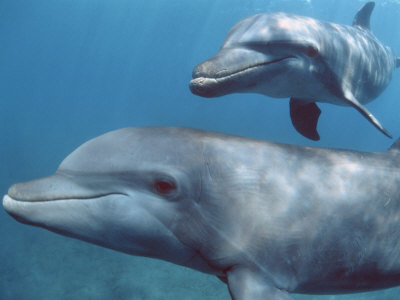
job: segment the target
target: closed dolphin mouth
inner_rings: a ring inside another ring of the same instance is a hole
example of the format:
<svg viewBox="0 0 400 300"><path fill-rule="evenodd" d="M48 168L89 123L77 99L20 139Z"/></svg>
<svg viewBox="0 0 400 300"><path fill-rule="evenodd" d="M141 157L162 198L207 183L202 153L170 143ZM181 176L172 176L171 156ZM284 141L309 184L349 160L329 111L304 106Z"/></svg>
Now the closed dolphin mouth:
<svg viewBox="0 0 400 300"><path fill-rule="evenodd" d="M56 197L52 199L41 199L29 200L16 198L8 194L4 195L2 203L5 210L9 215L19 222L25 224L39 226L47 228L46 223L41 218L42 210L50 209L59 206L61 202L68 203L73 205L78 203L82 203L86 201L94 201L107 199L107 198L121 195L126 196L126 194L116 193L107 193L90 196L86 196L80 197L74 196L73 198L65 197Z"/></svg>
<svg viewBox="0 0 400 300"><path fill-rule="evenodd" d="M91 200L98 199L110 196L117 195L128 196L127 194L121 193L104 193L102 194L89 195L81 196L70 196L72 197L64 196L55 196L54 198L48 199L35 199L37 200L28 199L16 198L9 195L5 195L3 198L3 203L4 205L4 201L9 202L33 203L39 203L50 202L68 200Z"/></svg>
<svg viewBox="0 0 400 300"><path fill-rule="evenodd" d="M11 201L29 203L42 202L49 202L74 199L79 200L84 200L102 198L114 195L126 195L114 189L109 190L96 187L93 182L87 182L87 185L78 183L79 176L75 178L67 174L59 173L59 172L51 176L36 180L19 183L13 185L9 188L8 193L5 197L9 197Z"/></svg>
<svg viewBox="0 0 400 300"><path fill-rule="evenodd" d="M291 58L295 58L295 56L285 56L287 57L283 57L268 61L255 64L236 70L229 72L229 69L224 69L220 71L216 72L214 76L209 76L203 72L199 70L198 71L198 67L195 68L192 75L193 81L199 78L222 80L225 78L228 78L234 76L238 74L252 70L256 68L268 65L282 61Z"/></svg>
<svg viewBox="0 0 400 300"><path fill-rule="evenodd" d="M190 82L189 87L192 93L204 97L212 97L221 96L230 93L224 88L241 85L241 78L252 73L259 69L263 68L265 66L274 64L288 59L295 58L295 56L286 56L250 65L243 68L231 70L227 68L222 69L216 72L208 72L207 67L208 61L199 65L193 70L192 79Z"/></svg>
<svg viewBox="0 0 400 300"><path fill-rule="evenodd" d="M3 206L7 213L20 222L28 224L36 224L37 222L33 221L43 208L51 207L60 203L65 202L72 203L78 201L84 202L89 201L95 201L116 196L128 196L125 194L114 191L95 191L76 184L65 176L58 174L46 178L15 184L8 189L8 194L3 197Z"/></svg>

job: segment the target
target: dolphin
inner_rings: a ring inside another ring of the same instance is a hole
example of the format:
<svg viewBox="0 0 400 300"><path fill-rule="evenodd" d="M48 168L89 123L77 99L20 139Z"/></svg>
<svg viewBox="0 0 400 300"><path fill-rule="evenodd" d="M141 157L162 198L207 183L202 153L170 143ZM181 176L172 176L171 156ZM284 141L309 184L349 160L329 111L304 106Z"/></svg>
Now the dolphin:
<svg viewBox="0 0 400 300"><path fill-rule="evenodd" d="M86 142L66 158L52 176L13 185L3 199L4 209L18 221L129 254L157 258L217 276L228 285L232 300L291 300L290 293L319 294L334 294L367 291L400 285L400 143L399 139L387 152L371 153L288 145L186 128L160 127L140 127L116 130Z"/></svg>
<svg viewBox="0 0 400 300"><path fill-rule="evenodd" d="M190 87L192 93L204 97L217 97L232 93L257 93L276 98L290 98L290 116L295 129L304 136L312 140L320 140L317 125L321 111L315 102L321 102L354 107L386 136L391 137L389 133L364 105L377 98L390 82L394 69L400 66L400 58L396 57L391 49L381 44L370 30L370 16L374 7L374 2L367 2L355 16L352 26L340 25L321 21L303 16L284 13L266 13L253 15L243 20L232 28L217 55L195 67L193 71Z"/></svg>

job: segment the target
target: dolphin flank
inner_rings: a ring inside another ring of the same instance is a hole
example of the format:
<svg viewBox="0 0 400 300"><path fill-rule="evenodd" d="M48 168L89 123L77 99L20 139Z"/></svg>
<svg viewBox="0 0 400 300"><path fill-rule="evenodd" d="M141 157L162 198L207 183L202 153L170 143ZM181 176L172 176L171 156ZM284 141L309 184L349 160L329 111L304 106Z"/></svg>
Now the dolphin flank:
<svg viewBox="0 0 400 300"><path fill-rule="evenodd" d="M3 199L4 209L18 221L133 255L146 256L161 259L217 276L226 283L233 300L291 300L290 293L319 294L332 294L358 292L391 287L400 284L400 217L400 143L399 139L387 152L375 153L305 147L280 144L192 129L161 127L124 128L110 132L87 142L70 154L61 164L54 175L33 181L13 185Z"/></svg>
<svg viewBox="0 0 400 300"><path fill-rule="evenodd" d="M290 116L295 129L304 136L313 140L320 140L316 125L321 112L315 102L324 102L339 105L351 106L356 109L386 136L392 137L375 117L363 105L377 98L390 82L394 69L400 65L400 60L389 47L383 46L370 29L370 16L374 7L374 2L367 2L355 16L352 26L342 25L320 21L312 18L286 13L268 13L253 15L241 21L232 28L217 55L195 67L190 84L191 93L204 97L216 97L234 93L257 93L276 98L290 98Z"/></svg>

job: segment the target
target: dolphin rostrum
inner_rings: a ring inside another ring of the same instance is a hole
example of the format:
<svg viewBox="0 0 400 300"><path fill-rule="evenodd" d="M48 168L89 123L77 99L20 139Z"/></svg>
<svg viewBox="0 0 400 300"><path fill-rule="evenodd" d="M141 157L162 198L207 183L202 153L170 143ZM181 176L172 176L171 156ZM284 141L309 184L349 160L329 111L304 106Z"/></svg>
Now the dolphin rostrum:
<svg viewBox="0 0 400 300"><path fill-rule="evenodd" d="M54 175L41 179L13 185L3 199L3 206L8 213L20 222L45 228L58 233L130 254L162 259L217 276L226 283L233 300L291 300L290 293L331 294L366 291L400 285L400 150L400 140L384 153L368 153L287 145L191 129L162 127L142 127L116 130L89 141L78 148L63 161Z"/></svg>
<svg viewBox="0 0 400 300"><path fill-rule="evenodd" d="M194 94L205 97L216 97L232 93L260 93L271 97L282 98L290 97L290 114L292 123L297 131L309 139L320 140L316 127L321 111L315 102L323 102L354 107L376 127L387 136L391 137L379 122L364 106L378 96L390 82L394 69L400 65L400 61L389 47L383 46L370 30L370 16L375 4L368 1L356 15L352 26L341 25L325 22L302 16L284 13L268 13L253 15L243 20L232 28L217 55L195 67L193 71L193 79L190 83L190 89Z"/></svg>

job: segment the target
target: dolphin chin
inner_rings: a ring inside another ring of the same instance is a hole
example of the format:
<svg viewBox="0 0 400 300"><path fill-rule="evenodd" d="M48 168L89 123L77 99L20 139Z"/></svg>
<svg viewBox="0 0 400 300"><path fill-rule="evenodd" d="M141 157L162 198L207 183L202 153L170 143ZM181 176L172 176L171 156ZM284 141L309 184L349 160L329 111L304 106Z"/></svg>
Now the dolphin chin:
<svg viewBox="0 0 400 300"><path fill-rule="evenodd" d="M7 213L11 216L16 220L21 223L29 225L36 225L38 224L32 221L31 220L31 216L27 217L20 213L24 210L24 205L26 205L26 203L19 201L14 199L8 195L4 195L2 202L3 206Z"/></svg>
<svg viewBox="0 0 400 300"><path fill-rule="evenodd" d="M216 97L225 95L228 94L223 92L219 89L220 83L219 85L218 79L214 78L198 77L190 81L189 87L192 93L196 95L208 98Z"/></svg>

